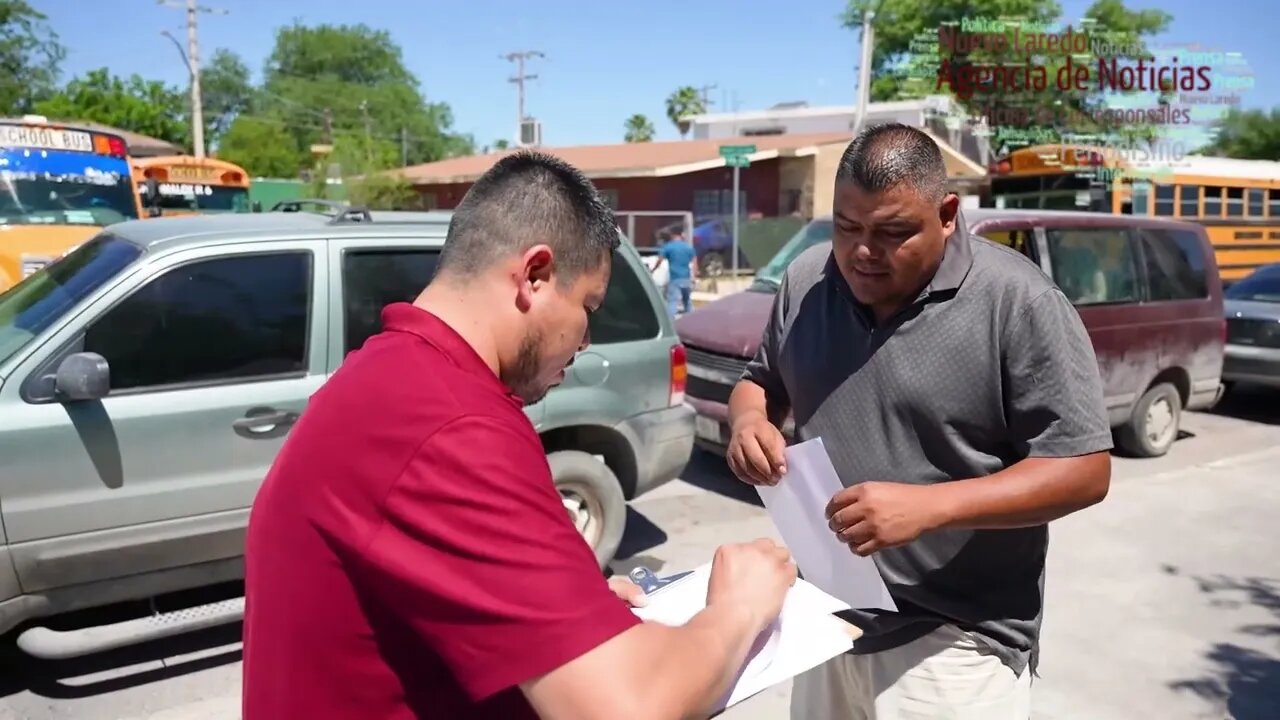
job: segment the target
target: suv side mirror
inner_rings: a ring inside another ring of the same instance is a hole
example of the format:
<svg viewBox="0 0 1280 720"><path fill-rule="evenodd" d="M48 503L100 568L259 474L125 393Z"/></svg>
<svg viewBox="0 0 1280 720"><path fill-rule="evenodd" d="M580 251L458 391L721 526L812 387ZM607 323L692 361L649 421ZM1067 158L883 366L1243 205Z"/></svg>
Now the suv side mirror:
<svg viewBox="0 0 1280 720"><path fill-rule="evenodd" d="M79 352L66 357L59 365L54 378L55 394L60 401L80 401L101 399L110 392L110 374L108 361L99 354L90 352Z"/></svg>

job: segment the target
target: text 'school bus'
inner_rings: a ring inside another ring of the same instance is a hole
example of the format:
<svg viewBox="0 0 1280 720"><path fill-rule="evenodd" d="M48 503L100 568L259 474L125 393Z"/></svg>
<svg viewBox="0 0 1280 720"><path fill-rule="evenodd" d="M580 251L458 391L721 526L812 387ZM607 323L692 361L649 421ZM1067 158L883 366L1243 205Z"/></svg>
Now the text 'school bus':
<svg viewBox="0 0 1280 720"><path fill-rule="evenodd" d="M242 167L220 160L190 156L161 156L133 159L133 171L140 202L149 217L235 212L250 212L249 188L250 184L249 176Z"/></svg>
<svg viewBox="0 0 1280 720"><path fill-rule="evenodd" d="M132 178L127 146L121 137L69 123L52 123L40 116L26 116L20 119L0 119L0 293L95 235L101 227L141 216Z"/></svg>
<svg viewBox="0 0 1280 720"><path fill-rule="evenodd" d="M1159 144L1145 148L1118 148L1068 145L1038 145L1016 150L992 163L990 195L982 200L984 207L1079 210L1136 216L1178 218L1203 225L1212 243L1224 285L1243 278L1259 266L1280 262L1280 161L1230 159L1166 152Z"/></svg>

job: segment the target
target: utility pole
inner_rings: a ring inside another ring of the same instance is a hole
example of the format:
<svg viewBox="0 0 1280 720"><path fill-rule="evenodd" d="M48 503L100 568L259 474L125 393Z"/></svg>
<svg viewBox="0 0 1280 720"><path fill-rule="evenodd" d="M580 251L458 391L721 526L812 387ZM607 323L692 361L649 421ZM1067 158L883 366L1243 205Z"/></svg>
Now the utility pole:
<svg viewBox="0 0 1280 720"><path fill-rule="evenodd" d="M198 43L197 18L198 13L215 14L227 14L226 10L216 9L200 5L194 0L186 0L184 4L178 0L157 0L158 4L166 7L185 10L186 18L188 47L186 57L190 78L191 110L192 117L191 121L194 155L198 158L205 157L202 99L201 94Z"/></svg>
<svg viewBox="0 0 1280 720"><path fill-rule="evenodd" d="M525 74L525 61L534 58L546 58L545 54L535 50L526 50L509 53L500 58L516 63L517 71L514 77L509 78L509 82L516 84L517 88L518 100L516 134L514 140L514 146L519 147L523 145L522 127L526 118L524 109L525 95L525 84L527 80L538 79L537 74Z"/></svg>
<svg viewBox="0 0 1280 720"><path fill-rule="evenodd" d="M329 145L333 145L332 124L332 113L330 108L326 107L323 111L323 130L324 144Z"/></svg>
<svg viewBox="0 0 1280 720"><path fill-rule="evenodd" d="M408 140L406 127L402 126L400 130L401 151L402 159L402 167L408 167Z"/></svg>
<svg viewBox="0 0 1280 720"><path fill-rule="evenodd" d="M367 100L362 100L359 106L364 122L366 145L366 160L368 166L372 167L372 154L371 121L367 107Z"/></svg>
<svg viewBox="0 0 1280 720"><path fill-rule="evenodd" d="M873 58L874 36L872 21L875 15L874 11L868 11L863 13L861 44L861 58L859 72L857 107L857 115L855 120L854 135L859 134L864 126L869 101L871 74L871 67Z"/></svg>

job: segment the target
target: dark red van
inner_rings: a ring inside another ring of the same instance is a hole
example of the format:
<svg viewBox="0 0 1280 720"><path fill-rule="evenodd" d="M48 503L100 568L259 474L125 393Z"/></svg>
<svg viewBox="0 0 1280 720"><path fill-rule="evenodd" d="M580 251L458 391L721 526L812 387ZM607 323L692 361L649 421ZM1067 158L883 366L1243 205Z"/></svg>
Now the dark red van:
<svg viewBox="0 0 1280 720"><path fill-rule="evenodd" d="M1118 447L1130 454L1146 457L1164 455L1178 436L1181 410L1210 408L1220 397L1225 335L1222 286L1211 244L1200 225L1173 220L1062 211L972 209L962 212L972 233L1023 251L1051 277L1078 309L1094 344L1104 384L1105 396ZM807 247L832 240L832 219L813 219L757 275L750 288L701 307L678 321L677 330L688 352L687 402L698 412L697 435L700 446L722 453L727 442L727 399L748 358L754 354L783 271Z"/></svg>

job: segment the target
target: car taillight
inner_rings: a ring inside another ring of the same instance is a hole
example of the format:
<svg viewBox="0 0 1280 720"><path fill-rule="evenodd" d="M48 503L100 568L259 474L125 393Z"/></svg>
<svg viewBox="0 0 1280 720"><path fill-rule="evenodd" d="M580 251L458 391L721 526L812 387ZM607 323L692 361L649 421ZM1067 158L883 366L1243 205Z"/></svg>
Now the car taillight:
<svg viewBox="0 0 1280 720"><path fill-rule="evenodd" d="M677 342L670 351L669 407L675 407L681 405L684 401L687 379L687 363L685 347Z"/></svg>

